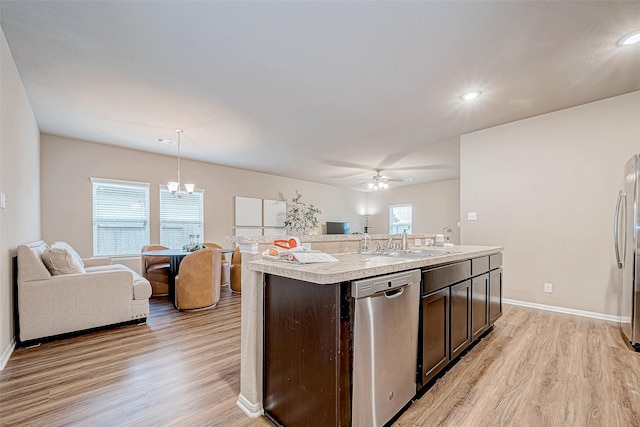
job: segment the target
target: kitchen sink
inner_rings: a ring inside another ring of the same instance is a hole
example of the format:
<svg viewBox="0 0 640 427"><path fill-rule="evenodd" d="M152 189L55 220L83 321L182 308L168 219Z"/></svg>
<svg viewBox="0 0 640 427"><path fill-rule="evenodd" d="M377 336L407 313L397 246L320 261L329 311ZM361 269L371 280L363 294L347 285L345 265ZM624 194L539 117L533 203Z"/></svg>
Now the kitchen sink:
<svg viewBox="0 0 640 427"><path fill-rule="evenodd" d="M456 252L445 251L443 250L421 249L409 249L407 250L392 250L384 251L380 252L380 255L394 257L404 257L413 258L430 257L441 256L456 253Z"/></svg>

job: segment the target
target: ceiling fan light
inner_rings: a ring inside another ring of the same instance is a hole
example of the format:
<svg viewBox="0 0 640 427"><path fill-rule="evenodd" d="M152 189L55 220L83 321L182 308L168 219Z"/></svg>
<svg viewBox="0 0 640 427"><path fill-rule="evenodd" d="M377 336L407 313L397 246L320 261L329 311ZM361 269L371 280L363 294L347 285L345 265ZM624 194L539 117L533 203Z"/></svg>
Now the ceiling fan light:
<svg viewBox="0 0 640 427"><path fill-rule="evenodd" d="M621 46L627 46L635 44L639 42L640 42L640 31L639 31L632 34L625 36L617 43Z"/></svg>
<svg viewBox="0 0 640 427"><path fill-rule="evenodd" d="M482 92L478 90L473 90L475 91L471 91L464 93L460 96L461 98L462 99L466 101L470 101L475 99L480 96Z"/></svg>
<svg viewBox="0 0 640 427"><path fill-rule="evenodd" d="M374 183L369 183L368 186L369 189L373 189L375 185Z"/></svg>

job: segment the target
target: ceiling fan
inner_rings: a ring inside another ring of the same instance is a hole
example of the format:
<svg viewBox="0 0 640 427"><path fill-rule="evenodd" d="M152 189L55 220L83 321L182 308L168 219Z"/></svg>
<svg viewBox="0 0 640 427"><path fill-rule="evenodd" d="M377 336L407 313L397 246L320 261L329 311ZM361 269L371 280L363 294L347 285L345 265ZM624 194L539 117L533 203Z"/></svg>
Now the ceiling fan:
<svg viewBox="0 0 640 427"><path fill-rule="evenodd" d="M393 178L381 175L381 169L375 169L376 174L372 178L368 179L362 179L360 180L372 181L367 184L370 190L377 191L381 189L385 189L389 187L387 183L392 182L410 182L414 180L412 179Z"/></svg>

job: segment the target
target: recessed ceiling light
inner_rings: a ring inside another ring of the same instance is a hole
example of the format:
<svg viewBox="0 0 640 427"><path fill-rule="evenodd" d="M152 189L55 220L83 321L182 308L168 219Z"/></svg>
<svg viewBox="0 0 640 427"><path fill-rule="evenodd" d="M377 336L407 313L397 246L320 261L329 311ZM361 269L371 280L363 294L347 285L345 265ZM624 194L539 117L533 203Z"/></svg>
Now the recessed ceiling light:
<svg viewBox="0 0 640 427"><path fill-rule="evenodd" d="M171 140L162 138L157 138L156 141L157 143L171 145L175 145L176 143L176 141L175 140Z"/></svg>
<svg viewBox="0 0 640 427"><path fill-rule="evenodd" d="M634 44L640 42L640 31L626 36L621 39L618 43L621 46L626 46Z"/></svg>
<svg viewBox="0 0 640 427"><path fill-rule="evenodd" d="M472 91L464 93L461 95L461 99L468 101L472 100L480 96L482 92L477 90L476 91Z"/></svg>

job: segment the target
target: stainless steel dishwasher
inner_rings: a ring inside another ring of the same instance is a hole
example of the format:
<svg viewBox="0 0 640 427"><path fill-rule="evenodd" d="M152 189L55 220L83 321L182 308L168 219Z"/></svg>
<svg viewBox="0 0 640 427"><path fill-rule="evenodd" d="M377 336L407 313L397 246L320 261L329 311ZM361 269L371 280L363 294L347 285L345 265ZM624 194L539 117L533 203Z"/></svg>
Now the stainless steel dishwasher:
<svg viewBox="0 0 640 427"><path fill-rule="evenodd" d="M399 273L352 282L352 297L356 299L353 332L353 373L352 426L358 427L382 426L401 410L416 394L416 385L420 288L420 270Z"/></svg>

